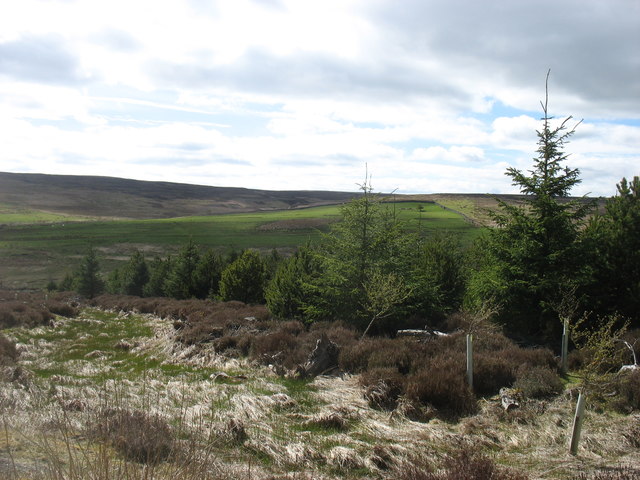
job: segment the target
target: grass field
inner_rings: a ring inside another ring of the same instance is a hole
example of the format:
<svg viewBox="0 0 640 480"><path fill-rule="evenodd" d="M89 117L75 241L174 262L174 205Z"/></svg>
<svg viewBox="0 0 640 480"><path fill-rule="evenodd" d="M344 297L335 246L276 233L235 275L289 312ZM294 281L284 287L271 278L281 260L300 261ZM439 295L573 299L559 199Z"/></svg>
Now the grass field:
<svg viewBox="0 0 640 480"><path fill-rule="evenodd" d="M225 250L251 248L269 250L274 248L287 252L309 240L314 241L340 218L340 206L325 206L305 209L164 219L140 220L123 220L61 221L54 219L49 223L42 223L44 218L40 212L24 212L19 221L7 222L7 215L14 220L18 218L15 213L0 213L0 280L8 287L42 287L50 280L60 280L76 263L91 245L103 254L103 268L107 271L126 259L136 247L149 255L165 255L176 251L190 239L200 246ZM471 242L482 230L465 221L462 216L429 202L400 202L386 205L411 229L427 235L437 231L449 231L461 236L464 242ZM423 212L417 211L421 204Z"/></svg>

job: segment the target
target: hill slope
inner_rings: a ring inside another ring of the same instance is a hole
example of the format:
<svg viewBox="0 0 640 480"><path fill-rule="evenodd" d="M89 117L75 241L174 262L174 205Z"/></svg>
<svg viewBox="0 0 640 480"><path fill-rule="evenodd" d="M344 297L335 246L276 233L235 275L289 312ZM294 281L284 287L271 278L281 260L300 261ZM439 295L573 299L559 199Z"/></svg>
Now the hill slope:
<svg viewBox="0 0 640 480"><path fill-rule="evenodd" d="M347 192L308 191L274 191L192 185L164 182L152 182L106 177L5 173L0 171L0 203L10 207L43 211L59 214L98 217L110 217L140 219L209 215L225 213L238 213L269 210L280 210L341 203L349 200L358 194Z"/></svg>

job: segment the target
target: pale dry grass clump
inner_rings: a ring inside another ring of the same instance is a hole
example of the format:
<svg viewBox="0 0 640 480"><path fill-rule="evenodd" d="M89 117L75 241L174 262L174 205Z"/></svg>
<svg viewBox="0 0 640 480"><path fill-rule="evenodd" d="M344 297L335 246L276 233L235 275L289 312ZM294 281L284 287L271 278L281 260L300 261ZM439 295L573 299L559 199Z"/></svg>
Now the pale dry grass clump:
<svg viewBox="0 0 640 480"><path fill-rule="evenodd" d="M141 321L154 332L149 338L126 335L105 338L104 357L69 361L59 373L35 375L26 386L13 381L0 385L0 412L6 418L9 442L0 443L0 479L7 450L13 452L23 479L67 480L94 479L150 480L233 479L392 479L413 478L448 479L465 474L455 462L478 465L499 479L524 478L500 465L531 472L531 478L571 478L576 465L593 475L602 466L629 465L640 462L634 416L597 413L589 406L578 458L568 455L568 444L575 400L563 396L524 401L519 409L505 412L495 397L480 398L475 412L460 419L438 417L434 407L400 393L387 405L371 405L363 394L367 384L360 375L320 376L310 382L278 377L270 369L243 358L232 358L217 351L215 344L189 345L177 341L172 320L145 315L114 317L121 321ZM39 340L16 345L21 353L16 363L23 368L43 372L60 370L61 346L55 341ZM391 358L367 352L367 367L374 380L380 371L400 376L407 366L404 346ZM429 359L441 357L460 341L457 337L434 347ZM465 460L456 448L464 437L475 455ZM105 320L90 322L87 342L100 333ZM294 323L281 326L287 334L302 334ZM135 431L155 431L157 444ZM420 368L407 372L414 381L420 380ZM49 338L50 327L40 327L40 336ZM394 345L386 341L379 343L388 351ZM543 357L542 352L527 353L523 356ZM411 471L423 476L401 477ZM87 432L111 432L92 437ZM115 347L123 339L129 347ZM75 338L71 344L81 346L82 341ZM33 460L26 459L26 451L32 452ZM420 451L423 462L414 456Z"/></svg>

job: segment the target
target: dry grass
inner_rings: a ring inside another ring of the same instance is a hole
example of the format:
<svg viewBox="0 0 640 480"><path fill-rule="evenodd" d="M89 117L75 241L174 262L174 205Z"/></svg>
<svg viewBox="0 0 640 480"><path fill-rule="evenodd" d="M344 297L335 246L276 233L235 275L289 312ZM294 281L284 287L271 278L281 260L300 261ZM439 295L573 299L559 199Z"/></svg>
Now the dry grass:
<svg viewBox="0 0 640 480"><path fill-rule="evenodd" d="M24 383L5 379L0 387L0 410L6 434L0 436L0 478L41 479L232 479L486 478L462 476L466 465L477 465L476 471L491 471L494 478L524 478L522 472L532 479L571 479L582 470L590 478L607 468L628 467L639 462L637 417L589 410L578 457L568 455L568 443L575 400L565 395L525 402L519 410L505 413L496 397L480 398L473 414L454 420L436 417L423 399L437 391L429 382L446 385L446 374L440 380L417 365L440 365L439 369L460 376L459 358L446 352L461 345L458 336L439 343L415 345L415 357L410 344L380 341L387 352L397 345L406 345L387 357L369 348L366 355L352 357L354 364L366 365L362 374L317 377L313 382L282 378L250 357L226 355L227 350L238 350L251 324L256 339L273 333L311 345L323 332L349 346L357 345L352 331L340 326L321 325L308 331L296 323L272 324L268 319L225 319L238 327L235 335L226 322L224 336L202 343L187 344L178 340L173 316L120 314L86 310L75 320L55 318L54 326L42 326L32 330L14 329L6 333L10 343L17 340L17 364L32 374ZM379 379L390 384L392 392L377 405L362 394ZM85 359L83 345L96 345L101 354ZM400 477L412 469L437 477ZM182 305L186 319L194 321L193 304ZM461 457L460 445L472 445L470 458ZM407 396L409 378L418 403ZM220 347L224 337L229 346L224 352ZM245 307L237 305L229 308L239 312ZM126 342L128 348L115 347Z"/></svg>

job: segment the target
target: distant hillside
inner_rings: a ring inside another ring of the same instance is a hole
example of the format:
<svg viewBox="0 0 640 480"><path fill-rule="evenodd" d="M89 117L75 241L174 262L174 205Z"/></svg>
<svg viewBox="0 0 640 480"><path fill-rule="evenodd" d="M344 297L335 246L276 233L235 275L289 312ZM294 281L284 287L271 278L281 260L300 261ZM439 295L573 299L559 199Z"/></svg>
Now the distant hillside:
<svg viewBox="0 0 640 480"><path fill-rule="evenodd" d="M141 219L150 218L169 218L173 217L290 209L342 203L359 194L351 192L306 191L273 191L193 185L164 182L141 181L107 177L8 173L0 172L0 205L22 209L29 209L59 214L95 217L107 217Z"/></svg>

